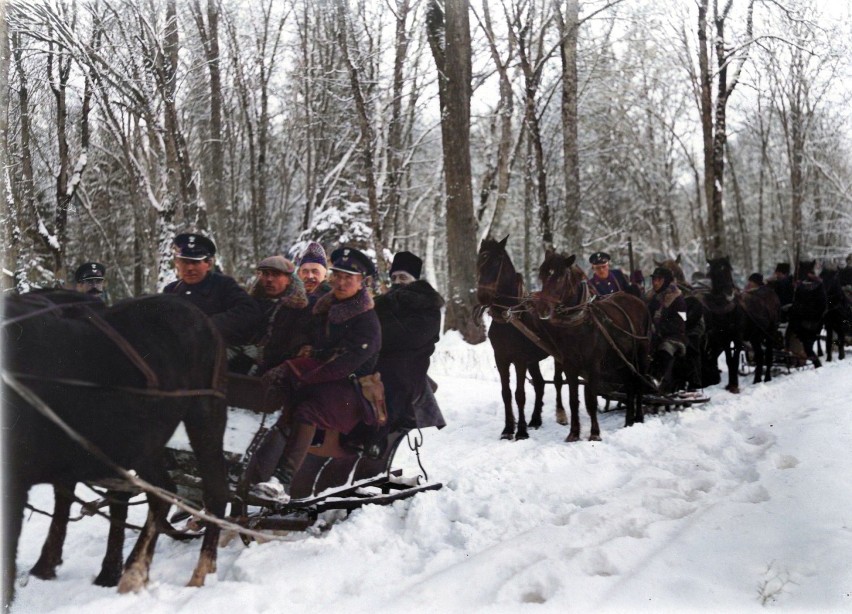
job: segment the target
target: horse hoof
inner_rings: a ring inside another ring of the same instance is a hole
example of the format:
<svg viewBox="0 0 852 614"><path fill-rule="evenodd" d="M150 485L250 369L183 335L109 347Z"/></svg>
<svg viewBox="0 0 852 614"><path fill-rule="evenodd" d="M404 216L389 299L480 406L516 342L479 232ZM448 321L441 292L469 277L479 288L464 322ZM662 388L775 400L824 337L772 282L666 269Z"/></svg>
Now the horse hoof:
<svg viewBox="0 0 852 614"><path fill-rule="evenodd" d="M529 439L529 434L526 432L518 432L515 437L515 441Z"/></svg>
<svg viewBox="0 0 852 614"><path fill-rule="evenodd" d="M511 433L502 433L500 439L503 440L512 440L513 438L513 434Z"/></svg>
<svg viewBox="0 0 852 614"><path fill-rule="evenodd" d="M737 394L740 392L739 387L735 386L728 386L727 385L726 390L733 394Z"/></svg>
<svg viewBox="0 0 852 614"><path fill-rule="evenodd" d="M42 580L52 580L56 578L56 566L41 565L37 564L30 570L29 574Z"/></svg>
<svg viewBox="0 0 852 614"><path fill-rule="evenodd" d="M123 573L118 584L118 592L121 594L125 594L131 592L139 592L147 584L147 574L143 571L135 567L131 567Z"/></svg>
<svg viewBox="0 0 852 614"><path fill-rule="evenodd" d="M537 429L541 428L542 424L541 420L534 420L529 423L529 428Z"/></svg>
<svg viewBox="0 0 852 614"><path fill-rule="evenodd" d="M565 442L571 443L579 441L579 435L574 434L570 434L566 437Z"/></svg>
<svg viewBox="0 0 852 614"><path fill-rule="evenodd" d="M117 586L120 577L120 573L109 573L102 571L95 579L93 583L98 586L107 587L113 587Z"/></svg>
<svg viewBox="0 0 852 614"><path fill-rule="evenodd" d="M601 439L600 435L592 435L589 437L589 441L601 441Z"/></svg>

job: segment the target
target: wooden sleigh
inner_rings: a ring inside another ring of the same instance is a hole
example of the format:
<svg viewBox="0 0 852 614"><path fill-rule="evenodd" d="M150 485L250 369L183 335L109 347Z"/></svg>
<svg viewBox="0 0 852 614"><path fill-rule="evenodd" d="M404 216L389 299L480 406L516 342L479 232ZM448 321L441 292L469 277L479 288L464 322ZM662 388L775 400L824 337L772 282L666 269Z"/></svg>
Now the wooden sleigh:
<svg viewBox="0 0 852 614"><path fill-rule="evenodd" d="M321 512L334 509L351 511L368 504L387 505L425 491L442 489L442 483L426 481L425 470L423 476L403 477L402 470L393 468L393 459L402 441L408 441L419 462L419 448L423 439L409 436L409 430L399 430L388 433L383 452L375 455L344 441L338 432L325 430L320 442L311 447L305 460L293 479L290 502L284 506L248 495L244 475L254 453L268 430L261 426L245 453L225 452L231 495L231 520L254 530L304 530L313 525ZM190 451L167 448L167 467L180 495L194 501L201 501L201 487L196 459ZM264 415L263 402L265 392L261 378L229 373L227 393L229 407L246 409Z"/></svg>

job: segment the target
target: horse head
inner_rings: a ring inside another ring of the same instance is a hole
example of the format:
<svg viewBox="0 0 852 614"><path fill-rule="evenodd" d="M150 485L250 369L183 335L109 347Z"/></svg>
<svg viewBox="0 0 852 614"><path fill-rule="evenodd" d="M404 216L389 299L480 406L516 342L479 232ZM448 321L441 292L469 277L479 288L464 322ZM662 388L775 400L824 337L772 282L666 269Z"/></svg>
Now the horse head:
<svg viewBox="0 0 852 614"><path fill-rule="evenodd" d="M727 256L707 260L709 267L709 276L711 283L711 292L714 294L727 295L733 295L735 288L732 272L732 268L729 258Z"/></svg>
<svg viewBox="0 0 852 614"><path fill-rule="evenodd" d="M500 241L488 237L482 241L478 254L477 267L478 276L477 281L477 299L480 305L487 306L492 306L498 297L518 297L518 282L515 269L505 248L508 239L508 235Z"/></svg>
<svg viewBox="0 0 852 614"><path fill-rule="evenodd" d="M545 258L539 269L539 277L542 288L534 300L534 308L540 319L550 319L559 305L572 306L576 304L577 288L584 276L579 267L574 266L576 255L567 256L550 249L546 249Z"/></svg>

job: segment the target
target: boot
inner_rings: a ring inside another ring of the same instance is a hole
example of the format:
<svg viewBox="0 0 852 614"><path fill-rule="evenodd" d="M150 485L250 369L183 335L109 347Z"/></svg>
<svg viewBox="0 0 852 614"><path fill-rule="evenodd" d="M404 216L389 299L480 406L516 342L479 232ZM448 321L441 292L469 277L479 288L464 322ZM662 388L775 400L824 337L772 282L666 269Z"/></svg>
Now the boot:
<svg viewBox="0 0 852 614"><path fill-rule="evenodd" d="M281 457L270 479L252 486L251 491L254 495L271 500L279 504L289 503L291 487L293 477L303 463L316 431L316 426L312 424L298 423L291 428Z"/></svg>
<svg viewBox="0 0 852 614"><path fill-rule="evenodd" d="M665 351L659 350L654 354L651 371L653 379L657 385L660 394L666 394L671 392L672 384L672 371L674 363L674 356Z"/></svg>

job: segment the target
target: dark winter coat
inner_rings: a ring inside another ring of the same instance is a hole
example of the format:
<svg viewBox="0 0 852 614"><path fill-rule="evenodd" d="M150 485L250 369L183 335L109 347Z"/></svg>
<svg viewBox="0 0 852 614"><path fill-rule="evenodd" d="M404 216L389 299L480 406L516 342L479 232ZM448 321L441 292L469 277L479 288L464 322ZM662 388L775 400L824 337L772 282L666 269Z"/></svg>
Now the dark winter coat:
<svg viewBox="0 0 852 614"><path fill-rule="evenodd" d="M264 298L262 287L258 286L256 300L263 313L263 325L256 340L259 352L257 374L261 375L270 369L297 355L300 348L311 343L309 327L311 312L304 286L299 278L294 276L282 295L276 298Z"/></svg>
<svg viewBox="0 0 852 614"><path fill-rule="evenodd" d="M686 345L687 341L686 330L686 317L687 307L684 297L676 284L668 282L660 291L655 292L648 305L648 309L652 319L652 345L655 349L666 340L677 342Z"/></svg>
<svg viewBox="0 0 852 614"><path fill-rule="evenodd" d="M794 289L793 278L790 276L786 276L781 279L771 279L768 281L768 285L773 288L778 296L782 307L792 304L794 296Z"/></svg>
<svg viewBox="0 0 852 614"><path fill-rule="evenodd" d="M363 287L354 297L339 302L331 292L320 298L314 307L313 314L321 324L313 341L311 357L292 360L270 370L264 377L267 383L282 395L281 402L295 421L316 425L320 428L349 433L362 419L365 401L349 376L353 374L357 377L374 373L381 342L381 330L372 299Z"/></svg>
<svg viewBox="0 0 852 614"><path fill-rule="evenodd" d="M790 329L800 337L810 332L818 333L822 326L823 319L827 308L827 299L825 289L820 279L814 275L807 279L796 282L793 303L789 313Z"/></svg>
<svg viewBox="0 0 852 614"><path fill-rule="evenodd" d="M620 269L610 269L609 274L607 278L601 279L594 275L591 276L588 281L592 288L598 295L603 296L621 291L625 291L638 297L641 294L637 287L629 283Z"/></svg>
<svg viewBox="0 0 852 614"><path fill-rule="evenodd" d="M255 335L262 320L262 314L258 304L237 283L232 277L211 271L199 284L189 285L181 281L172 282L164 288L163 293L177 295L189 301L210 317L224 339L227 345L241 345L249 343Z"/></svg>
<svg viewBox="0 0 852 614"><path fill-rule="evenodd" d="M389 416L389 428L423 428L431 426L443 427L445 422L427 380L427 372L440 332L441 308L444 304L442 297L424 279L405 285L393 285L389 292L375 299L375 308L382 327L382 345L377 368L385 385L385 393Z"/></svg>

